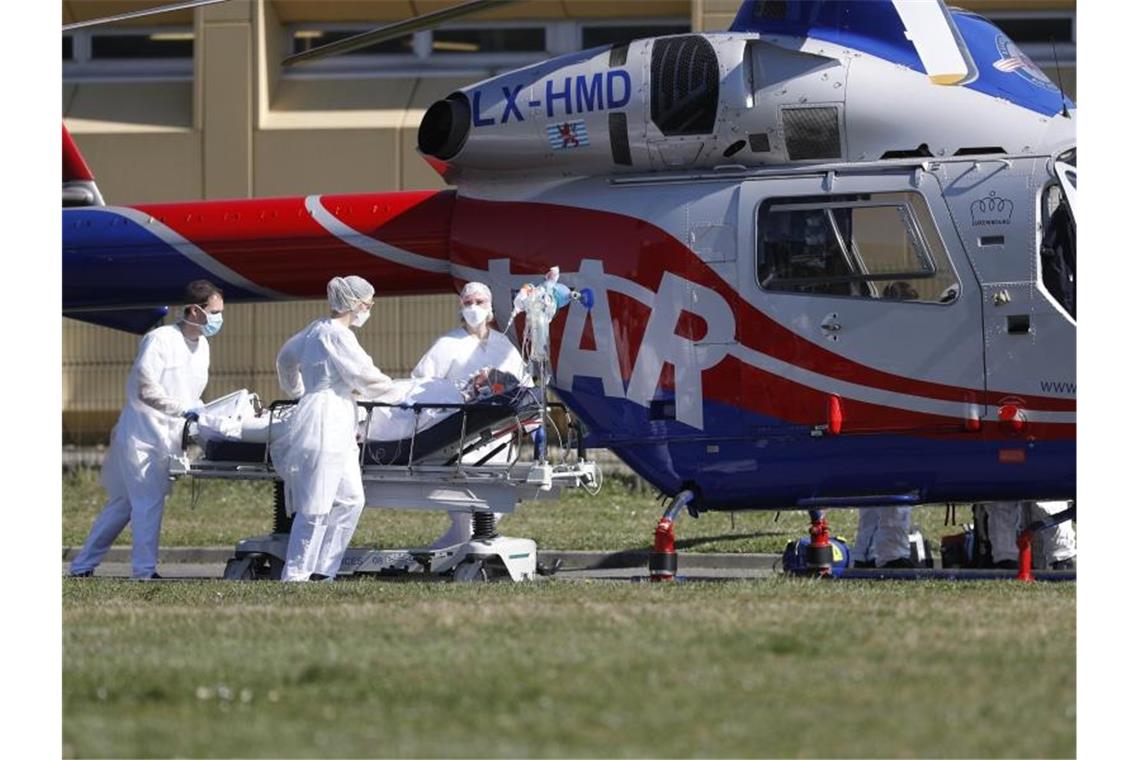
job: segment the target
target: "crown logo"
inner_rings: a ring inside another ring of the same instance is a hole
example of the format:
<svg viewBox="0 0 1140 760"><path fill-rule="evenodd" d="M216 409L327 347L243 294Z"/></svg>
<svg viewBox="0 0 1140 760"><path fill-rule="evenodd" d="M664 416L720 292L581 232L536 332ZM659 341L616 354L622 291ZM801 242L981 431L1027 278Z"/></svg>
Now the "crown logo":
<svg viewBox="0 0 1140 760"><path fill-rule="evenodd" d="M988 196L974 201L969 207L973 226L1006 225L1010 224L1014 207L1013 201L995 195L997 191L990 191Z"/></svg>

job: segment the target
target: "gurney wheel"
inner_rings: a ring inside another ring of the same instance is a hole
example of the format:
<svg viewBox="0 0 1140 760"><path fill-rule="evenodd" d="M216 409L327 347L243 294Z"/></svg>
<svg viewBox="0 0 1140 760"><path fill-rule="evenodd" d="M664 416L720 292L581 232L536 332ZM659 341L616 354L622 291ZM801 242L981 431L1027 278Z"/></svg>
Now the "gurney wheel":
<svg viewBox="0 0 1140 760"><path fill-rule="evenodd" d="M255 580L257 576L255 565L255 558L250 556L239 558L231 558L227 563L223 575L223 579L228 580Z"/></svg>
<svg viewBox="0 0 1140 760"><path fill-rule="evenodd" d="M489 578L487 569L483 560L478 561L464 562L457 566L454 571L454 578L455 582L486 582Z"/></svg>

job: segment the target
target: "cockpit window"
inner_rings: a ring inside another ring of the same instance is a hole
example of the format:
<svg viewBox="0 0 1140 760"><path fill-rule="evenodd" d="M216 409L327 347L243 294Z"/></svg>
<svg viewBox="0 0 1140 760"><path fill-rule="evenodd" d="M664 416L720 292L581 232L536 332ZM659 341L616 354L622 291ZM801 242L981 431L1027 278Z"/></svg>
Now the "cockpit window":
<svg viewBox="0 0 1140 760"><path fill-rule="evenodd" d="M959 291L958 282L922 197L912 192L840 197L771 199L761 206L758 218L757 272L760 285L767 290L822 295L932 302L953 302Z"/></svg>
<svg viewBox="0 0 1140 760"><path fill-rule="evenodd" d="M1076 226L1070 205L1059 183L1047 185L1042 194L1042 218L1046 220L1043 226L1039 256L1042 284L1058 304L1075 320L1077 295L1076 278Z"/></svg>

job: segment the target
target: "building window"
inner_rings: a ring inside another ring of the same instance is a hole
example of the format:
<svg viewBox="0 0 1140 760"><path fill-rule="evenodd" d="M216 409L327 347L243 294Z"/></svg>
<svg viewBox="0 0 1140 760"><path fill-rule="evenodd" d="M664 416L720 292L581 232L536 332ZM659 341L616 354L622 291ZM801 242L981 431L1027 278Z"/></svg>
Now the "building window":
<svg viewBox="0 0 1140 760"><path fill-rule="evenodd" d="M91 36L91 60L158 59L191 59L193 55L194 37L191 31L167 31L147 33L96 33Z"/></svg>
<svg viewBox="0 0 1140 760"><path fill-rule="evenodd" d="M133 81L187 80L193 78L194 30L188 26L159 27L120 29L93 28L76 30L63 37L63 73L65 81Z"/></svg>
<svg viewBox="0 0 1140 760"><path fill-rule="evenodd" d="M1075 40L1074 29L1075 25L1073 16L997 16L991 20L1018 45L1037 43L1069 43Z"/></svg>
<svg viewBox="0 0 1140 760"><path fill-rule="evenodd" d="M310 28L299 29L292 31L292 54L298 54L311 49L343 40L354 36L366 30L326 30ZM398 38L377 43L343 55L348 56L393 55L409 55L413 53L414 36L410 34Z"/></svg>
<svg viewBox="0 0 1140 760"><path fill-rule="evenodd" d="M773 199L765 202L759 209L757 271L759 283L764 290L807 294L948 303L956 298L959 288L948 258L923 199L913 192L854 196Z"/></svg>
<svg viewBox="0 0 1140 760"><path fill-rule="evenodd" d="M690 24L675 24L641 25L624 23L607 25L591 24L582 25L581 38L581 49L588 49L608 45L623 45L638 39L684 34L690 31Z"/></svg>
<svg viewBox="0 0 1140 760"><path fill-rule="evenodd" d="M1075 13L1039 12L987 12L985 16L996 25L1028 56L1044 71L1054 76L1056 66L1072 68L1076 61L1076 17Z"/></svg>
<svg viewBox="0 0 1140 760"><path fill-rule="evenodd" d="M635 39L681 34L689 31L690 26L687 20L664 18L649 26L638 20L622 19L590 22L521 20L494 22L469 22L416 33L347 54L327 58L296 69L285 69L284 76L301 78L366 74L372 76L464 75L476 78L514 69L554 57L596 47L626 43ZM365 23L306 23L289 26L287 32L291 53L298 53L359 34L374 27Z"/></svg>
<svg viewBox="0 0 1140 760"><path fill-rule="evenodd" d="M524 27L516 28L439 29L432 32L432 55L443 55L485 53L542 53L546 51L546 31L544 27Z"/></svg>

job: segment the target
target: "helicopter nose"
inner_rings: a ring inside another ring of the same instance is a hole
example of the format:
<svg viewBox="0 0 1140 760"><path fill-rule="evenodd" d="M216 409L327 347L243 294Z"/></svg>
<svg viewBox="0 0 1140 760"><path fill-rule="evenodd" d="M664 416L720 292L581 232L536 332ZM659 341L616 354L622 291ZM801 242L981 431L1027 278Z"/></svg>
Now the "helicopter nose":
<svg viewBox="0 0 1140 760"><path fill-rule="evenodd" d="M432 104L423 117L418 132L418 146L421 153L443 160L447 160L453 157L461 150L467 139L471 124L471 110L466 94L454 93L445 98Z"/></svg>

